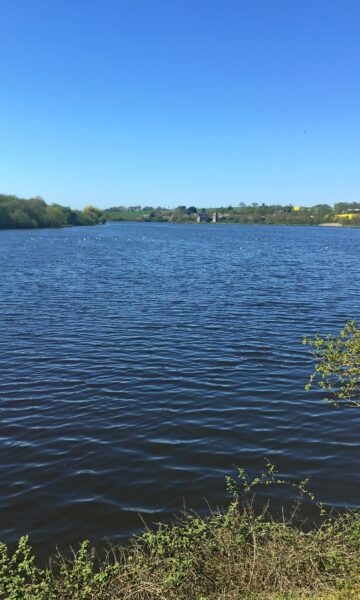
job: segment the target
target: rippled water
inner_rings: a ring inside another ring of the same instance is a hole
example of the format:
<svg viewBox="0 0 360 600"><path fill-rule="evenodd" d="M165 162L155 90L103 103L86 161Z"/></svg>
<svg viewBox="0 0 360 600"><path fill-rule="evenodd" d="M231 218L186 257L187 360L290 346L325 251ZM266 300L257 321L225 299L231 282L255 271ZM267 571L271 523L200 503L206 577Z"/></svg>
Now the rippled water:
<svg viewBox="0 0 360 600"><path fill-rule="evenodd" d="M360 288L359 229L352 229L116 223L100 227L57 230L0 231L1 286L0 291L0 458L1 462L0 539L10 543L26 532L42 553L85 537L95 540L120 538L142 526L139 514L158 521L186 504L200 511L206 507L205 497L214 506L225 501L224 477L240 464L256 474L267 455L284 473L295 478L310 474L314 491L322 500L337 505L360 506L359 441L360 412L334 409L303 390L311 365L300 338L316 331L335 332L350 318L360 319L359 292Z"/></svg>

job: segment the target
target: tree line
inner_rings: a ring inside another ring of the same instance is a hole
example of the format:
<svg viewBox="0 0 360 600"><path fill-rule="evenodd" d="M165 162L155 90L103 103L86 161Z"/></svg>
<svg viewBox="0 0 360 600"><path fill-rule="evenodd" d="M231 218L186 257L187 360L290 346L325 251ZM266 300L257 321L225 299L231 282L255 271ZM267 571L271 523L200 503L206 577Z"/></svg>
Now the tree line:
<svg viewBox="0 0 360 600"><path fill-rule="evenodd" d="M74 226L96 225L105 222L102 211L90 205L81 210L74 210L68 207L57 204L48 204L40 197L25 199L12 195L0 194L0 229L29 228L59 227Z"/></svg>
<svg viewBox="0 0 360 600"><path fill-rule="evenodd" d="M242 203L235 207L230 205L210 208L199 208L192 206L181 205L173 209L147 206L132 206L127 208L123 206L113 207L105 210L104 214L108 220L119 221L157 221L190 223L198 221L198 216L206 214L210 216L216 213L216 221L226 223L258 224L295 225L318 225L324 223L340 223L344 225L360 226L360 203L353 202L349 203L341 202L332 207L327 204L318 204L311 207L297 207L289 204L284 206L276 204L268 205L254 203L250 204ZM351 218L344 216L351 212Z"/></svg>
<svg viewBox="0 0 360 600"><path fill-rule="evenodd" d="M153 221L186 223L205 222L211 219L199 219L199 216L211 216L216 212L216 222L225 223L291 225L318 225L324 223L339 223L343 225L360 226L360 203L353 202L349 203L344 202L336 203L333 208L327 204L320 204L310 207L296 207L290 204L285 206L276 204L270 205L253 203L249 204L241 203L237 206L225 206L209 208L199 208L192 206L181 205L173 209L161 207L143 206L116 206L102 211L90 205L81 210L74 210L69 207L56 204L48 204L40 197L25 199L12 195L0 194L0 229L24 228L61 227L74 226L93 225L110 221Z"/></svg>

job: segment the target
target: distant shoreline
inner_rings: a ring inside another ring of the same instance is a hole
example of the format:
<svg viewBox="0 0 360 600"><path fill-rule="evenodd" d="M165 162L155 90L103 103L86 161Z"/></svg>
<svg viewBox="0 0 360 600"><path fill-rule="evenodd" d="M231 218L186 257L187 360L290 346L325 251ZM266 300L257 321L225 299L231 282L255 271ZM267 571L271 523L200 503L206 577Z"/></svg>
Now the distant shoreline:
<svg viewBox="0 0 360 600"><path fill-rule="evenodd" d="M340 223L325 223L313 224L291 223L244 223L232 222L206 223L199 224L191 222L166 221L136 220L112 220L110 219L100 223L52 226L30 227L0 227L0 233L3 231L28 231L51 230L57 230L72 229L78 227L89 227L117 223L125 224L126 223L152 223L172 225L188 225L192 226L201 225L208 225L225 226L229 225L250 226L254 227L259 226L274 227L326 227L359 229L359 225L344 225Z"/></svg>
<svg viewBox="0 0 360 600"><path fill-rule="evenodd" d="M152 223L174 225L191 225L189 226L206 225L226 226L228 225L251 226L288 227L317 227L354 228L358 229L360 225L345 225L341 223L315 223L311 224L299 223L247 223L231 222L205 223L201 223L173 221L137 220L116 220L108 219L105 224L116 223Z"/></svg>
<svg viewBox="0 0 360 600"><path fill-rule="evenodd" d="M231 206L214 208L200 208L182 205L175 208L144 206L117 206L102 210L92 205L87 205L82 211L58 204L47 204L43 198L37 197L28 199L20 198L14 195L0 194L0 230L59 228L102 224L106 222L159 222L189 224L223 224L296 226L350 227L360 227L360 203L337 203L332 207L326 204L320 204L310 207L274 204L270 205L253 203L249 205L242 203L235 207Z"/></svg>
<svg viewBox="0 0 360 600"><path fill-rule="evenodd" d="M106 209L102 213L107 221L171 222L195 224L211 223L216 224L238 224L251 225L259 224L273 225L340 226L360 226L360 203L346 203L342 202L332 207L326 204L321 204L310 207L305 207L289 205L260 205L255 203L248 205L244 203L237 206L198 208L194 206L187 207L183 205L176 208L169 208L145 206L119 206Z"/></svg>

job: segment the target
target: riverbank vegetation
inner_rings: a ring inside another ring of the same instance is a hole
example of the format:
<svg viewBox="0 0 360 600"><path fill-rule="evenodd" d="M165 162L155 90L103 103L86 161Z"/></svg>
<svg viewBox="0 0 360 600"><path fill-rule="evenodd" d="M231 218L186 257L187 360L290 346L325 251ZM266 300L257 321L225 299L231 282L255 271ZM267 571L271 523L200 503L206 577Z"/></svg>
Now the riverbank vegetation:
<svg viewBox="0 0 360 600"><path fill-rule="evenodd" d="M104 559L85 541L71 557L60 555L53 558L49 566L42 569L36 566L27 538L22 538L14 554L8 555L5 547L0 548L0 597L12 600L220 600L260 599L267 600L342 600L360 598L360 519L358 515L350 514L329 519L320 526L311 530L238 511L232 506L225 514L217 513L205 519L187 514L182 522L171 526L162 525L155 531L133 539L128 546L108 548Z"/></svg>
<svg viewBox="0 0 360 600"><path fill-rule="evenodd" d="M228 488L232 495L232 500L227 510L214 512L204 518L188 513L172 524L164 524L131 539L129 545L97 551L86 541L70 555L57 554L44 569L37 566L27 538L21 538L16 550L10 555L5 545L0 545L0 597L12 600L256 600L342 600L360 597L360 514L352 513L324 516L324 507L319 505L321 518L316 524L298 520L302 497L312 498L304 481L296 486L300 494L294 508L280 518L272 518L268 507L259 512L254 509L252 493L256 487L290 484L279 478L273 466L268 464L266 471L251 481L240 468L238 480L228 479Z"/></svg>
<svg viewBox="0 0 360 600"><path fill-rule="evenodd" d="M253 203L248 205L243 203L236 207L230 206L224 207L203 208L180 206L174 209L170 209L159 207L155 208L150 206L133 206L129 207L121 206L109 208L104 211L104 216L111 221L152 221L190 223L207 222L253 224L293 225L310 225L333 224L348 226L360 226L360 203L347 203L341 202L332 207L326 204L319 204L312 207L302 207L290 205L269 205Z"/></svg>
<svg viewBox="0 0 360 600"><path fill-rule="evenodd" d="M85 207L83 211L76 210L56 204L48 204L40 197L25 199L12 195L8 195L0 194L0 229L38 228L51 227L60 227L94 225L104 223L105 219L100 210L92 206Z"/></svg>

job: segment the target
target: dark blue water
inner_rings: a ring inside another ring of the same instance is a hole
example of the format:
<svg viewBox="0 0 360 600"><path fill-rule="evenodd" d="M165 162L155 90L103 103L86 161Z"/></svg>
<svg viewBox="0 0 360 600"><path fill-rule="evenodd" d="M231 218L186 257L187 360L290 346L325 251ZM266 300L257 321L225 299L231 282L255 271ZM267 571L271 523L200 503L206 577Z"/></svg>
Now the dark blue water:
<svg viewBox="0 0 360 600"><path fill-rule="evenodd" d="M159 521L185 504L200 511L206 507L205 497L213 507L226 501L224 476L233 473L233 465L241 465L256 475L267 455L284 474L295 479L310 475L317 498L337 506L360 506L360 410L337 411L303 388L311 368L308 350L300 344L303 335L338 331L348 319L360 319L360 292L359 229L150 224L120 223L91 228L0 232L1 285L0 290L0 459L1 463L0 539L10 543L26 532L43 553L85 537L97 541L107 537L117 540L142 526L139 515Z"/></svg>

